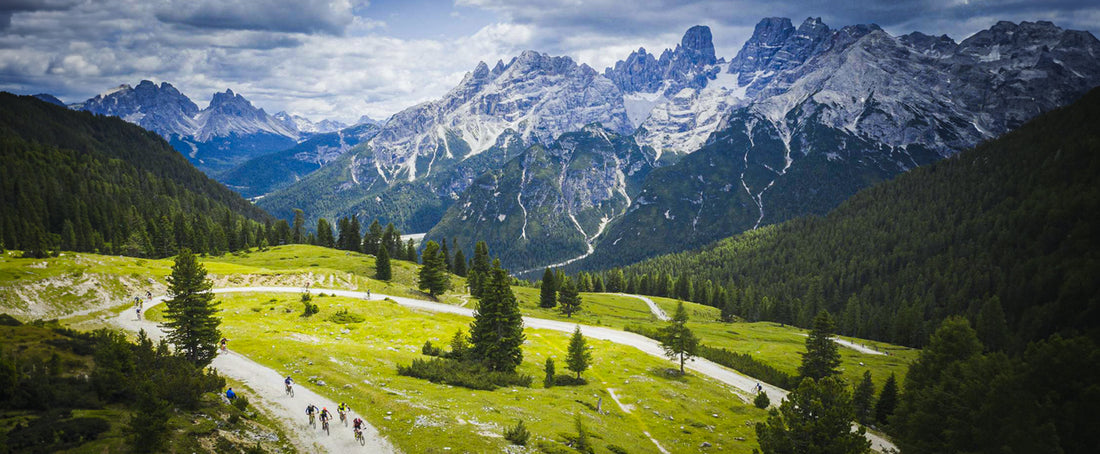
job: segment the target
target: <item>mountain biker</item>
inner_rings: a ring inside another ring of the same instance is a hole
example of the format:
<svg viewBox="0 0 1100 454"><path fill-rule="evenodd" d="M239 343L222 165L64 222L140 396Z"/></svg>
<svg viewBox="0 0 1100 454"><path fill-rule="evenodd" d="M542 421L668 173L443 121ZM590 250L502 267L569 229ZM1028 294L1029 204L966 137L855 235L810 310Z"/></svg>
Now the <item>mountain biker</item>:
<svg viewBox="0 0 1100 454"><path fill-rule="evenodd" d="M311 420L314 415L318 410L316 406L312 404L309 404L306 409L306 413L310 416Z"/></svg>
<svg viewBox="0 0 1100 454"><path fill-rule="evenodd" d="M222 351L227 351L227 344L228 340L227 339L223 337L220 342L220 346Z"/></svg>
<svg viewBox="0 0 1100 454"><path fill-rule="evenodd" d="M345 402L341 402L338 407L338 411L341 416L342 419L344 416L350 409L349 405Z"/></svg>
<svg viewBox="0 0 1100 454"><path fill-rule="evenodd" d="M322 409L320 414L320 418L322 422L326 422L331 419L332 415L331 414L327 409L327 407Z"/></svg>
<svg viewBox="0 0 1100 454"><path fill-rule="evenodd" d="M358 417L356 417L353 421L353 428L357 431L362 430L364 423L362 419Z"/></svg>
<svg viewBox="0 0 1100 454"><path fill-rule="evenodd" d="M231 401L235 399L236 398L236 394L230 386L226 392L226 397Z"/></svg>

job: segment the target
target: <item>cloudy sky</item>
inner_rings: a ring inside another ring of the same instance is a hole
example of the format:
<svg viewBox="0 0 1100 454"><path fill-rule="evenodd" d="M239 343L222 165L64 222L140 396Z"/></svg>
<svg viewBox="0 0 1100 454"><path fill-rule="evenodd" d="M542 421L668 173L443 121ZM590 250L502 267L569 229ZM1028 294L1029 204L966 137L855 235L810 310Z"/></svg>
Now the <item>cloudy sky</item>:
<svg viewBox="0 0 1100 454"><path fill-rule="evenodd" d="M821 17L831 27L874 22L895 35L918 31L962 39L1001 20L1049 20L1062 27L1100 33L1100 2L1093 0L809 0L787 1L757 0L91 0L0 0L0 89L22 94L49 92L68 102L78 102L123 83L134 85L142 79L170 82L204 108L213 92L231 88L272 113L285 110L315 119L332 118L349 122L364 114L380 119L409 106L441 96L480 61L508 60L525 49L570 56L601 71L640 46L654 53L675 45L688 27L697 24L710 25L719 57L733 57L760 18L771 16L790 17L796 25L808 16Z"/></svg>

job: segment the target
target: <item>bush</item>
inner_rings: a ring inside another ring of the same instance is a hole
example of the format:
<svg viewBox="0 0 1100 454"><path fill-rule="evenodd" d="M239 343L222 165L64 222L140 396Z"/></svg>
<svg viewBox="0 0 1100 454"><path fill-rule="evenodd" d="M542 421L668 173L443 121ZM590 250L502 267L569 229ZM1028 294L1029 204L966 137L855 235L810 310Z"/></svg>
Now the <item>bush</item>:
<svg viewBox="0 0 1100 454"><path fill-rule="evenodd" d="M237 409L243 412L248 408L249 402L247 397L242 396L238 396L232 401L232 405Z"/></svg>
<svg viewBox="0 0 1100 454"><path fill-rule="evenodd" d="M525 426L524 421L519 420L515 426L506 430L504 433L504 438L513 444L522 446L526 445L530 437L530 433Z"/></svg>
<svg viewBox="0 0 1100 454"><path fill-rule="evenodd" d="M770 404L770 400L765 391L760 391L762 392L758 393L754 399L753 403L757 408L764 409L768 408Z"/></svg>
<svg viewBox="0 0 1100 454"><path fill-rule="evenodd" d="M303 306L305 306L303 314L304 317L308 317L318 313L319 309L318 305L305 301Z"/></svg>
<svg viewBox="0 0 1100 454"><path fill-rule="evenodd" d="M733 352L723 349L701 345L699 349L699 356L719 364L736 370L749 376L757 378L782 388L790 389L797 386L796 380L790 375L780 371L752 357L751 355Z"/></svg>
<svg viewBox="0 0 1100 454"><path fill-rule="evenodd" d="M532 379L530 376L513 372L498 372L490 371L478 363L434 358L430 360L415 359L409 366L398 366L397 371L399 375L425 379L435 383L444 383L479 390L493 390L499 387L515 386L530 387Z"/></svg>
<svg viewBox="0 0 1100 454"><path fill-rule="evenodd" d="M423 355L437 357L441 356L443 352L440 348L433 345L429 339L422 347L421 351Z"/></svg>
<svg viewBox="0 0 1100 454"><path fill-rule="evenodd" d="M328 317L328 320L334 323L340 324L361 323L366 319L362 316L355 313L350 313L347 309L343 309L333 314Z"/></svg>
<svg viewBox="0 0 1100 454"><path fill-rule="evenodd" d="M554 378L554 385L559 386L579 386L586 385L587 381L583 378L579 378L569 375L555 375Z"/></svg>
<svg viewBox="0 0 1100 454"><path fill-rule="evenodd" d="M544 384L543 382L545 388L551 388L555 383L555 366L554 362L552 358L547 358L544 369L545 373Z"/></svg>

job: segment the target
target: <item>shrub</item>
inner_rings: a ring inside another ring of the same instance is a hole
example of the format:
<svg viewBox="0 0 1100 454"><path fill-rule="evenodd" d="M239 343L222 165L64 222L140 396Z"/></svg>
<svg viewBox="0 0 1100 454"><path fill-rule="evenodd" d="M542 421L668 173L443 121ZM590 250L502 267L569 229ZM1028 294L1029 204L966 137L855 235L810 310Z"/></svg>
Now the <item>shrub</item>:
<svg viewBox="0 0 1100 454"><path fill-rule="evenodd" d="M525 426L524 421L519 420L515 426L506 430L504 433L504 438L513 444L522 446L526 445L530 437L530 433Z"/></svg>
<svg viewBox="0 0 1100 454"><path fill-rule="evenodd" d="M758 393L754 399L753 403L757 408L764 409L768 408L770 404L770 400L765 391L760 391L762 392Z"/></svg>
<svg viewBox="0 0 1100 454"><path fill-rule="evenodd" d="M421 351L423 355L436 357L440 356L443 352L440 348L433 345L429 339L422 347Z"/></svg>
<svg viewBox="0 0 1100 454"><path fill-rule="evenodd" d="M583 378L578 378L574 376L568 375L555 375L554 378L554 385L559 386L577 386L586 385L587 381Z"/></svg>
<svg viewBox="0 0 1100 454"><path fill-rule="evenodd" d="M723 349L701 345L699 349L699 356L724 366L734 369L752 377L755 377L782 388L791 388L797 386L796 380L790 375L780 371L752 357L751 355L733 352Z"/></svg>
<svg viewBox="0 0 1100 454"><path fill-rule="evenodd" d="M554 362L552 358L547 358L545 365L544 372L545 370L544 387L547 388L551 388L555 383L555 366Z"/></svg>
<svg viewBox="0 0 1100 454"><path fill-rule="evenodd" d="M245 411L249 404L247 397L243 396L239 396L232 401L232 405L236 408L241 411Z"/></svg>
<svg viewBox="0 0 1100 454"><path fill-rule="evenodd" d="M318 305L305 301L303 306L305 306L303 314L304 317L308 317L318 313L319 309Z"/></svg>
<svg viewBox="0 0 1100 454"><path fill-rule="evenodd" d="M434 358L430 360L415 359L409 366L398 366L397 371L399 375L425 379L435 383L444 383L479 390L493 390L498 387L515 386L530 387L532 379L530 376L513 372L500 372L490 371L478 363Z"/></svg>
<svg viewBox="0 0 1100 454"><path fill-rule="evenodd" d="M350 313L347 309L343 309L333 314L328 317L328 320L334 323L340 324L361 323L366 319L362 316L355 313Z"/></svg>

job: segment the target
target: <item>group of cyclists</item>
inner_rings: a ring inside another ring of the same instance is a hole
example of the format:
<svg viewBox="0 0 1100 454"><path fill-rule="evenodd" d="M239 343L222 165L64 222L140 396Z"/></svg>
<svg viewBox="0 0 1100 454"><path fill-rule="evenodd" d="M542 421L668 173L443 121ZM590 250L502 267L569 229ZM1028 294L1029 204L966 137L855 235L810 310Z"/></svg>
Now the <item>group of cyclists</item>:
<svg viewBox="0 0 1100 454"><path fill-rule="evenodd" d="M308 417L310 426L316 427L316 418L320 418L322 425L322 429L329 435L329 423L333 417L330 411L325 407L319 408L315 405L311 403L306 407L306 413ZM352 422L355 439L365 445L365 439L362 431L363 431L365 424L361 418L355 417ZM347 416L350 411L350 406L345 402L341 402L337 409L339 416L341 422L347 423ZM293 379L288 375L284 380L286 394L293 397Z"/></svg>
<svg viewBox="0 0 1100 454"><path fill-rule="evenodd" d="M143 307L144 300L142 300L141 296L134 296L134 306L136 313L137 319L140 320ZM146 294L146 301L152 301L152 296L151 292L147 291Z"/></svg>

